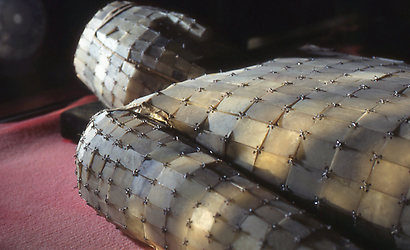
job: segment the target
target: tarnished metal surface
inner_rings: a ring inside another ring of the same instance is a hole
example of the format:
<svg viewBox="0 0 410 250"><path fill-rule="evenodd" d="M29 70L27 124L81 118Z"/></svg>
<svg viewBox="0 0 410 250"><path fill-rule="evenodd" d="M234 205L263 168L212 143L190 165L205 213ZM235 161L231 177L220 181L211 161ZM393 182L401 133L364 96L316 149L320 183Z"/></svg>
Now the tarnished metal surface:
<svg viewBox="0 0 410 250"><path fill-rule="evenodd" d="M202 151L197 145L187 142L170 131L160 123L146 118L128 109L110 111L102 111L93 117L77 148L77 164L78 186L82 197L93 207L110 221L132 236L160 249L327 249L358 249L352 243L336 234L329 226L319 222L272 192L247 179L226 163Z"/></svg>
<svg viewBox="0 0 410 250"><path fill-rule="evenodd" d="M178 13L165 11L157 8L146 6L136 6L128 2L114 2L99 11L87 25L80 39L75 56L74 63L78 77L109 107L122 106L139 97L162 89L172 83L199 76L206 72L202 68L196 65L195 61L203 56L202 44L207 42L211 36L210 31L199 24L193 19Z"/></svg>

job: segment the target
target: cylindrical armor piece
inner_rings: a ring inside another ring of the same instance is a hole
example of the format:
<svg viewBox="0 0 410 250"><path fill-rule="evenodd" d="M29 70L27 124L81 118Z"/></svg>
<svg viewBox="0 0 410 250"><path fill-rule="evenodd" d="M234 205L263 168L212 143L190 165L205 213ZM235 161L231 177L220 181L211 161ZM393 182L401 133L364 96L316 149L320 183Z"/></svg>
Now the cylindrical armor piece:
<svg viewBox="0 0 410 250"><path fill-rule="evenodd" d="M328 226L321 223L272 192L251 181L224 162L202 151L200 147L178 136L161 123L136 113L133 108L117 110L105 110L95 115L83 135L77 148L77 165L78 187L82 196L96 211L129 235L159 249L217 249L245 249L250 250L265 249L359 249L351 243L337 234Z"/></svg>
<svg viewBox="0 0 410 250"><path fill-rule="evenodd" d="M204 69L194 63L201 58L209 51L205 47L211 36L211 31L198 23L193 19L178 13L165 11L157 8L146 6L137 6L128 2L114 2L99 11L87 25L81 37L75 54L74 63L78 77L109 107L120 107L139 97L161 90L170 84L199 76L205 73Z"/></svg>

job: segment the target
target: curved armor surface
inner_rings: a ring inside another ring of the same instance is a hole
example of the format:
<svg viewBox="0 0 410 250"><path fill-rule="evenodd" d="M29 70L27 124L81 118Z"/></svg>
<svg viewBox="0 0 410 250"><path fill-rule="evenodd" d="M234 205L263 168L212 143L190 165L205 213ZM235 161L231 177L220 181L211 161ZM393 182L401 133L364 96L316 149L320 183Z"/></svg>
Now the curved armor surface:
<svg viewBox="0 0 410 250"><path fill-rule="evenodd" d="M293 249L304 246L325 250L329 246L354 247L337 236L328 236L323 225L281 199L274 198L281 196L342 231L349 238L364 245L395 247L404 249L410 247L410 129L409 66L400 61L335 54L319 51L320 58L280 58L258 65L222 73L205 75L174 84L165 89L138 99L123 107L124 101L116 102L116 97L106 104L117 109L104 111L93 117L77 148L77 173L80 192L89 204L134 237L144 240L160 248L183 249L221 248L248 249ZM103 89L101 80L91 81L81 78L94 89ZM104 79L119 77L87 68L94 76L101 74ZM76 67L80 77L84 71ZM154 89L146 89L144 94Z"/></svg>

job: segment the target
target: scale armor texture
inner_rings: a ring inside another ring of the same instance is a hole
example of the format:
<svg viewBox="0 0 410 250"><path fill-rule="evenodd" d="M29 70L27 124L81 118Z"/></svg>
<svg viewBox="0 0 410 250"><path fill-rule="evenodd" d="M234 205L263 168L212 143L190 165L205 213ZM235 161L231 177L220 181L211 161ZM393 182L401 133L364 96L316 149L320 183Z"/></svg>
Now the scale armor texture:
<svg viewBox="0 0 410 250"><path fill-rule="evenodd" d="M326 249L359 249L347 240L341 237L326 225L314 219L303 211L281 198L275 193L266 189L251 181L224 162L202 151L200 147L191 142L179 137L161 123L144 117L130 109L102 111L93 117L78 146L77 165L78 185L82 198L100 214L131 236L159 249Z"/></svg>
<svg viewBox="0 0 410 250"><path fill-rule="evenodd" d="M409 66L403 62L379 58L366 58L319 51L320 58L280 58L258 65L222 73L205 75L172 85L165 89L138 99L123 107L124 102L107 102L109 106L117 109L101 111L92 118L78 145L76 162L79 189L82 196L94 209L132 236L158 248L179 249L325 249L332 247L351 249L356 247L323 225L329 224L362 246L410 249L410 79ZM85 81L93 89L106 89L101 80L92 83ZM308 214L313 214L325 224L314 219ZM104 73L99 79L107 78L110 73ZM130 63L123 58L122 65Z"/></svg>
<svg viewBox="0 0 410 250"><path fill-rule="evenodd" d="M128 2L114 2L99 11L87 25L79 41L75 56L74 63L78 77L109 107L116 107L124 105L137 98L165 88L172 83L199 76L205 73L204 69L195 64L195 60L202 59L204 47L211 36L211 31L199 24L193 19L178 13L165 11L157 8L146 6L136 6Z"/></svg>

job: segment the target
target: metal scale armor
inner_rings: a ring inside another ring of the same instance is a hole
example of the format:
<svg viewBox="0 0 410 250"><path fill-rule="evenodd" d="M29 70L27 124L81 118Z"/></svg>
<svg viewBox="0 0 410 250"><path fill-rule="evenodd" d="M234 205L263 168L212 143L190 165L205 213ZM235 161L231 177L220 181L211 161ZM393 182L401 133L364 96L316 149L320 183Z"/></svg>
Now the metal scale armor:
<svg viewBox="0 0 410 250"><path fill-rule="evenodd" d="M88 24L79 43L74 61L78 75L110 109L102 111L93 116L78 145L76 159L79 191L87 203L128 234L160 249L358 249L348 238L362 247L366 242L404 249L410 247L410 153L410 79L409 66L403 62L379 58L368 58L319 52L326 56L315 58L279 58L262 64L210 75L194 61L201 57L186 44L208 43L207 29L185 16L148 7L139 7L118 1L104 8ZM179 37L170 38L154 29L158 18L178 30ZM343 237L328 226L336 227Z"/></svg>

